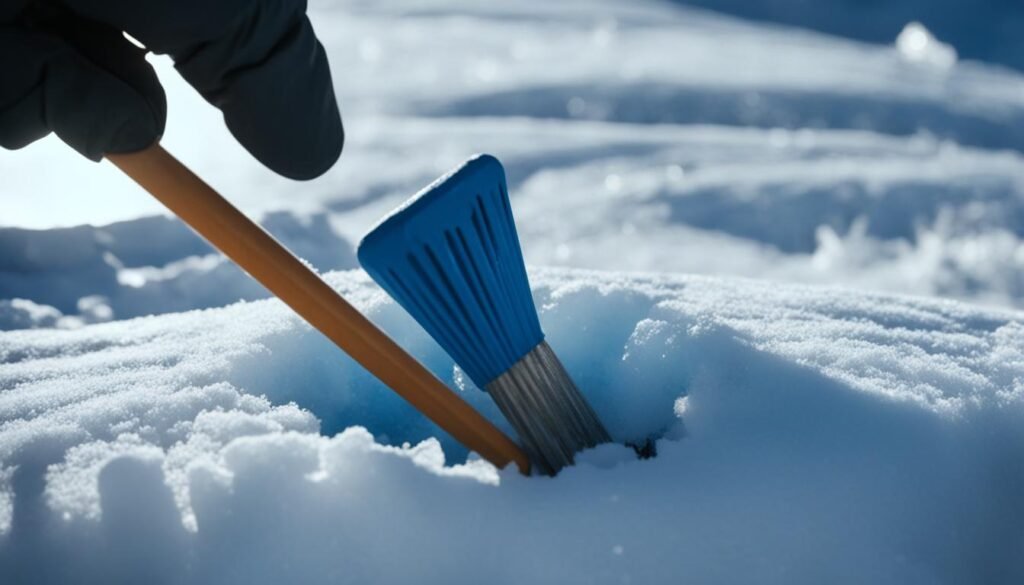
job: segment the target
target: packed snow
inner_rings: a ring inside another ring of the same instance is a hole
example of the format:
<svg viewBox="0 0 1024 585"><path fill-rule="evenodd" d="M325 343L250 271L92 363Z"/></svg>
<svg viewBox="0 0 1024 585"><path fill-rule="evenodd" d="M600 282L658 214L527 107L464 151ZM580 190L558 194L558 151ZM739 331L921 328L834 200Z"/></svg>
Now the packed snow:
<svg viewBox="0 0 1024 585"><path fill-rule="evenodd" d="M752 575L761 583L941 583L1011 582L1024 576L1021 488L1024 483L1024 323L1019 314L972 308L956 303L705 277L642 276L549 269L532 273L547 338L563 358L618 443L657 439L657 457L639 461L632 450L615 444L595 449L555 479L521 477L472 458L464 465L458 448L274 300L75 329L13 332L0 336L0 458L3 462L1 573L24 583L69 582L276 583L284 582L577 583L735 582ZM443 352L360 272L329 274L331 282L451 385L466 384ZM466 386L461 394L503 427L504 423L484 393Z"/></svg>
<svg viewBox="0 0 1024 585"><path fill-rule="evenodd" d="M990 45L961 45L930 25L946 13L910 15L880 45L736 18L657 0L528 0L502 5L461 0L313 0L310 17L328 50L347 127L347 150L337 168L312 183L291 183L260 167L229 137L217 113L176 77L169 60L155 59L171 105L165 146L266 227L485 415L511 434L495 407L407 315L356 269L352 243L395 205L475 152L490 152L503 161L543 328L617 442L588 452L556 478L526 478L480 461L400 400L179 223L110 165L89 163L52 138L0 159L0 583L775 583L1003 584L1024 580L1024 290L1024 74L971 59L1019 39L993 34ZM778 20L862 38L851 2L830 0ZM790 5L691 0L732 13ZM886 22L922 2L886 3ZM641 460L630 446L650 441L657 455ZM1021 13L1005 6L1008 24Z"/></svg>

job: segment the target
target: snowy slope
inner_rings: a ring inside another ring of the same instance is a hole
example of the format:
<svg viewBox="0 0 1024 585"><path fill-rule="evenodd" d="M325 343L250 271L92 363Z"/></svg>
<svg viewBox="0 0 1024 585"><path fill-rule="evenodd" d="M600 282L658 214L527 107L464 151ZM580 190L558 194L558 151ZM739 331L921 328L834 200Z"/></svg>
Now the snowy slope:
<svg viewBox="0 0 1024 585"><path fill-rule="evenodd" d="M955 45L958 53L965 57L999 63L1024 70L1024 45L1018 32L1024 22L1024 5L1000 0L893 0L885 2L865 2L861 0L820 0L812 3L801 0L769 0L758 2L743 0L673 0L685 4L704 7L748 18L785 23L847 37L876 42L888 42L910 21L922 21L927 27Z"/></svg>
<svg viewBox="0 0 1024 585"><path fill-rule="evenodd" d="M312 4L312 16L329 52L348 129L348 151L334 171L316 181L299 185L271 175L230 140L216 113L179 80L166 60L157 60L172 103L166 144L254 217L281 210L300 215L326 214L339 237L353 242L388 209L474 152L493 152L507 165L529 263L595 268L728 274L957 298L1011 306L1024 305L1024 210L1024 75L972 61L951 61L940 42L917 30L898 46L868 45L794 29L745 22L662 2L533 1L504 5L453 0L378 2L321 0ZM81 161L52 139L0 159L5 199L0 224L43 228L87 222L98 225L161 211L157 205L109 166ZM52 305L8 287L0 273L0 298L22 297ZM115 318L139 314L113 308ZM61 173L46 171L59 160Z"/></svg>
<svg viewBox="0 0 1024 585"><path fill-rule="evenodd" d="M348 131L347 151L338 167L316 182L297 184L272 176L232 142L215 113L157 59L172 107L165 144L321 272L355 267L351 244L392 207L475 151L492 152L505 163L524 252L533 272L535 293L549 339L620 443L657 440L657 457L639 461L626 446L603 446L555 479L520 477L474 459L345 357L216 254L108 165L89 164L52 139L0 157L0 426L0 583L781 583L1006 584L1024 582L1024 155L1024 74L952 57L951 50L912 26L898 45L871 45L693 10L668 1L574 0L483 3L466 0L313 0L311 17L329 52ZM418 327L359 272L333 272L329 281L500 426L497 410Z"/></svg>
<svg viewBox="0 0 1024 585"><path fill-rule="evenodd" d="M2 464L0 572L26 583L93 581L224 583L334 582L509 583L737 583L755 576L760 583L1009 583L1024 577L1021 486L1024 481L1024 317L954 303L700 277L639 276L549 270L533 273L544 328L618 441L657 437L658 457L640 462L627 448L611 445L584 455L582 463L553 480L500 473L481 461L447 468L433 429L273 300L66 331L13 332L0 336L0 460ZM334 273L329 279L451 384L457 378L447 357L360 273ZM463 394L492 417L496 411L476 388Z"/></svg>

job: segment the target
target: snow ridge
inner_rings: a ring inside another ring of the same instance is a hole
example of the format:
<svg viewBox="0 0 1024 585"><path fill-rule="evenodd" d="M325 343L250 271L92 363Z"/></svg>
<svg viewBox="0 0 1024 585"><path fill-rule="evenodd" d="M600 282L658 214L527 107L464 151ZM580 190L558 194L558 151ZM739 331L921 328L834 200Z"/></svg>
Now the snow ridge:
<svg viewBox="0 0 1024 585"><path fill-rule="evenodd" d="M68 579L219 583L333 580L339 582L593 582L694 580L724 584L754 573L770 584L844 575L840 582L959 583L1024 574L1018 548L1024 541L1017 487L1024 483L1022 405L1024 398L1024 316L950 302L720 278L632 275L548 269L531 274L544 329L618 442L657 438L657 457L638 461L631 449L612 444L582 455L580 464L551 481L498 471L465 453L273 300L75 329L20 331L0 335L0 520L0 571L37 584ZM335 286L499 425L497 411L427 336L359 271L328 275ZM37 562L57 553L62 563Z"/></svg>

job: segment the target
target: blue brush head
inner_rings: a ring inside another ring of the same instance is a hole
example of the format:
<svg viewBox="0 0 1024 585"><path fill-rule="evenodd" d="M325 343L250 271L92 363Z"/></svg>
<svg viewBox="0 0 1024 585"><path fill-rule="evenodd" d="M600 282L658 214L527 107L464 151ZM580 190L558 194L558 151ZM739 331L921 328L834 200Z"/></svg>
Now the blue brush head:
<svg viewBox="0 0 1024 585"><path fill-rule="evenodd" d="M420 192L375 226L358 244L358 260L373 279L404 307L426 330L447 351L479 388L484 388L544 340L534 304L509 201L504 170L499 161L490 155L478 155Z"/></svg>

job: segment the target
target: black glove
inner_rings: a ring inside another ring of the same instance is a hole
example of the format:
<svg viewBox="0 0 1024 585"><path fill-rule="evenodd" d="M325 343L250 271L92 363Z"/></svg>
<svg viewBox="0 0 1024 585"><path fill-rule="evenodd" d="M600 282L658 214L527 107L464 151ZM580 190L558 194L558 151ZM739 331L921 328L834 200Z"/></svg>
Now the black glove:
<svg viewBox="0 0 1024 585"><path fill-rule="evenodd" d="M229 130L244 147L270 169L290 178L309 179L324 173L338 159L345 139L324 49L318 41L306 16L306 0L0 0L0 146L16 150L52 132L86 157L98 161L106 153L138 152L161 138L166 116L166 96L142 51L122 36L123 30L155 53L171 55L180 74L206 99L221 110Z"/></svg>

